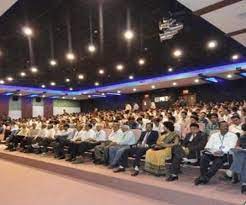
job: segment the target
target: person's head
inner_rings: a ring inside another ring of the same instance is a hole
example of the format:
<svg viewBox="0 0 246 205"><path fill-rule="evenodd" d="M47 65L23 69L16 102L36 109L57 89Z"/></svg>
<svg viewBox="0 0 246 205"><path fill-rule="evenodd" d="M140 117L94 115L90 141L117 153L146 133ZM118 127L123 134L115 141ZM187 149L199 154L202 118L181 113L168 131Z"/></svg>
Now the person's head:
<svg viewBox="0 0 246 205"><path fill-rule="evenodd" d="M233 124L238 125L242 124L241 123L241 120L239 116L240 115L233 115L231 118Z"/></svg>
<svg viewBox="0 0 246 205"><path fill-rule="evenodd" d="M190 122L193 123L197 123L199 119L198 118L196 115L192 115L190 118Z"/></svg>
<svg viewBox="0 0 246 205"><path fill-rule="evenodd" d="M96 130L98 131L102 130L103 126L102 124L96 124Z"/></svg>
<svg viewBox="0 0 246 205"><path fill-rule="evenodd" d="M212 123L218 123L218 114L214 113L213 113L210 115L210 119Z"/></svg>
<svg viewBox="0 0 246 205"><path fill-rule="evenodd" d="M173 116L172 116L168 118L168 122L169 121L173 123L177 122L176 121L176 118Z"/></svg>
<svg viewBox="0 0 246 205"><path fill-rule="evenodd" d="M32 123L32 129L36 129L37 125L36 123Z"/></svg>
<svg viewBox="0 0 246 205"><path fill-rule="evenodd" d="M204 119L206 117L206 113L204 112L200 112L200 115L199 115L201 119Z"/></svg>
<svg viewBox="0 0 246 205"><path fill-rule="evenodd" d="M193 135L198 133L199 131L199 125L196 123L191 123L190 126L190 131Z"/></svg>
<svg viewBox="0 0 246 205"><path fill-rule="evenodd" d="M219 127L221 134L225 135L228 131L229 130L229 126L227 122L226 121L223 121L219 122Z"/></svg>
<svg viewBox="0 0 246 205"><path fill-rule="evenodd" d="M76 126L77 130L77 131L81 131L83 128L84 127L80 124L79 124Z"/></svg>
<svg viewBox="0 0 246 205"><path fill-rule="evenodd" d="M85 130L88 131L91 129L92 129L93 125L92 127L92 124L89 124L89 123L85 125Z"/></svg>
<svg viewBox="0 0 246 205"><path fill-rule="evenodd" d="M137 118L137 122L140 124L143 124L143 120L142 117L138 117L140 118Z"/></svg>
<svg viewBox="0 0 246 205"><path fill-rule="evenodd" d="M151 132L153 128L153 124L151 123L147 123L146 126L146 130L147 132Z"/></svg>
<svg viewBox="0 0 246 205"><path fill-rule="evenodd" d="M114 122L112 126L114 132L118 131L120 128L120 124L118 122Z"/></svg>
<svg viewBox="0 0 246 205"><path fill-rule="evenodd" d="M182 111L181 114L181 118L184 119L187 117L187 112L186 111Z"/></svg>
<svg viewBox="0 0 246 205"><path fill-rule="evenodd" d="M41 128L43 129L47 128L47 125L46 124L42 124Z"/></svg>
<svg viewBox="0 0 246 205"><path fill-rule="evenodd" d="M52 129L53 128L53 124L48 124L47 129Z"/></svg>
<svg viewBox="0 0 246 205"><path fill-rule="evenodd" d="M122 125L121 128L123 132L125 132L129 130L131 128L127 125Z"/></svg>
<svg viewBox="0 0 246 205"><path fill-rule="evenodd" d="M63 128L64 126L64 130L68 130L69 128L69 124L64 124Z"/></svg>
<svg viewBox="0 0 246 205"><path fill-rule="evenodd" d="M165 131L169 132L173 132L174 130L174 126L172 122L168 121L167 121L163 123Z"/></svg>

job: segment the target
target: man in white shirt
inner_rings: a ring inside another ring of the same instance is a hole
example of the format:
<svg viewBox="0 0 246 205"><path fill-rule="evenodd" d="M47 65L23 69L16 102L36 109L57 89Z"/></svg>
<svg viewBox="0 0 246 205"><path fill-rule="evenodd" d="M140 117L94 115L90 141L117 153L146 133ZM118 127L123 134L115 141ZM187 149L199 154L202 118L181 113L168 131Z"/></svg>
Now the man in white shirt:
<svg viewBox="0 0 246 205"><path fill-rule="evenodd" d="M112 167L112 168L117 166L121 157L125 150L126 149L130 147L130 145L134 145L136 143L136 139L134 134L130 129L128 125L122 125L121 130L122 128L123 134L120 138L118 138L116 142L118 144L115 146L111 146L109 149L109 159L110 167Z"/></svg>
<svg viewBox="0 0 246 205"><path fill-rule="evenodd" d="M112 146L116 145L118 140L122 137L123 133L121 129L120 128L120 124L118 122L114 122L116 123L113 123L113 129L109 136L108 135L108 140L99 145L98 144L95 148L95 158L94 163L97 164L103 164L103 163L107 164L108 160L108 156L109 148Z"/></svg>
<svg viewBox="0 0 246 205"><path fill-rule="evenodd" d="M199 177L194 181L195 185L203 184L207 184L209 181L223 165L227 160L229 151L236 146L238 139L237 135L231 132L229 132L229 126L227 122L223 121L219 123L219 127L220 131L212 134L209 139L205 147L205 150L202 157L201 156L200 165L200 177ZM210 168L209 167L210 162L212 162L212 164Z"/></svg>
<svg viewBox="0 0 246 205"><path fill-rule="evenodd" d="M243 135L244 131L243 133L242 127L243 123L242 123L239 115L235 115L231 117L232 124L229 126L229 131L239 135L241 135L239 136Z"/></svg>

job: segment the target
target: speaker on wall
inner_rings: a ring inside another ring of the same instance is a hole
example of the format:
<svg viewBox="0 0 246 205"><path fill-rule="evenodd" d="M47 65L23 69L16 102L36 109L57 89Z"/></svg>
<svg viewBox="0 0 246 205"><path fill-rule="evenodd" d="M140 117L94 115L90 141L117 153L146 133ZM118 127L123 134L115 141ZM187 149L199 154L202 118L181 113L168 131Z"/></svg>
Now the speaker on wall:
<svg viewBox="0 0 246 205"><path fill-rule="evenodd" d="M40 97L36 97L36 102L41 102L41 98Z"/></svg>
<svg viewBox="0 0 246 205"><path fill-rule="evenodd" d="M19 100L19 96L15 96L15 94L12 98L13 101L18 101Z"/></svg>

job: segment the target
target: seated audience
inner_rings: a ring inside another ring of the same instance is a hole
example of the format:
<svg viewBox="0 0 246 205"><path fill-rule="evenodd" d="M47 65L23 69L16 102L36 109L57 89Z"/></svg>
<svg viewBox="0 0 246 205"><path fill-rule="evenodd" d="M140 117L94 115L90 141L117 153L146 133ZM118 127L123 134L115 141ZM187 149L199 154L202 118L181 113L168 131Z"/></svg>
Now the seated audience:
<svg viewBox="0 0 246 205"><path fill-rule="evenodd" d="M219 122L218 115L216 113L212 113L211 115L210 113L210 121L205 128L205 132L208 136L212 136L211 135L219 130Z"/></svg>
<svg viewBox="0 0 246 205"><path fill-rule="evenodd" d="M197 159L199 162L200 157L200 153L204 148L207 142L207 135L199 130L199 125L196 123L191 123L190 126L190 133L188 133L184 139L181 143L181 144L174 146L172 150L172 162L169 168L169 176L166 181L173 181L178 179L178 175L180 172L180 166L183 159L184 158L193 159Z"/></svg>
<svg viewBox="0 0 246 205"><path fill-rule="evenodd" d="M235 148L238 139L237 135L231 132L229 132L229 126L227 122L223 121L219 123L219 127L220 131L212 134L209 139L207 144L206 145L205 150L201 158L200 163L200 176L194 181L195 185L203 184L207 184L211 178L212 178L228 159L228 153L230 149ZM212 162L212 164L210 168L209 167L210 162Z"/></svg>
<svg viewBox="0 0 246 205"><path fill-rule="evenodd" d="M144 170L148 172L158 176L165 175L166 173L165 163L167 159L171 158L172 151L172 147L178 144L179 142L179 137L174 130L174 126L172 122L167 121L163 123L164 127L164 131L165 133L160 136L159 137L156 144L151 147L146 153L145 162L145 166Z"/></svg>
<svg viewBox="0 0 246 205"><path fill-rule="evenodd" d="M121 157L118 169L114 171L117 172L125 171L125 169L128 165L128 157L130 156L134 157L133 165L134 171L132 174L132 176L137 176L139 173L140 161L142 156L150 149L152 145L156 144L157 140L159 135L158 132L153 130L153 124L151 123L147 123L146 126L146 131L142 132L137 144L125 150Z"/></svg>

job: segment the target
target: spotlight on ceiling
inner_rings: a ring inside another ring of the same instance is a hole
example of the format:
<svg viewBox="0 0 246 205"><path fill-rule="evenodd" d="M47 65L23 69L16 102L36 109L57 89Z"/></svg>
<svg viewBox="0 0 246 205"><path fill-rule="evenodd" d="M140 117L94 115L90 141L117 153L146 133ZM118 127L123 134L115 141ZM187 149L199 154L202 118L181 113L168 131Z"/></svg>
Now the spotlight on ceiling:
<svg viewBox="0 0 246 205"><path fill-rule="evenodd" d="M183 51L181 49L177 49L173 51L173 56L176 58L178 58L182 56L183 55Z"/></svg>
<svg viewBox="0 0 246 205"><path fill-rule="evenodd" d="M138 60L138 63L140 66L145 65L146 62L145 59L141 58Z"/></svg>
<svg viewBox="0 0 246 205"><path fill-rule="evenodd" d="M83 74L79 74L78 77L79 80L83 80L84 79L84 75Z"/></svg>
<svg viewBox="0 0 246 205"><path fill-rule="evenodd" d="M129 77L130 80L133 80L134 78L133 74L132 76L131 74Z"/></svg>
<svg viewBox="0 0 246 205"><path fill-rule="evenodd" d="M210 49L215 49L216 48L218 44L217 41L213 40L209 41L207 44L207 48Z"/></svg>
<svg viewBox="0 0 246 205"><path fill-rule="evenodd" d="M57 84L54 82L50 82L51 87L52 86L55 86Z"/></svg>
<svg viewBox="0 0 246 205"><path fill-rule="evenodd" d="M118 71L122 71L124 68L125 67L121 64L118 64L116 67L116 68Z"/></svg>
<svg viewBox="0 0 246 205"><path fill-rule="evenodd" d="M57 65L57 61L55 59L51 59L49 62L50 65L53 66L53 67Z"/></svg>
<svg viewBox="0 0 246 205"><path fill-rule="evenodd" d="M170 66L168 69L168 72L172 72L173 70L172 66L171 68Z"/></svg>
<svg viewBox="0 0 246 205"><path fill-rule="evenodd" d="M76 60L75 59L75 54L71 52L68 52L66 55L67 60L72 61Z"/></svg>
<svg viewBox="0 0 246 205"><path fill-rule="evenodd" d="M27 76L26 75L26 73L24 72L20 72L20 76L23 77Z"/></svg>
<svg viewBox="0 0 246 205"><path fill-rule="evenodd" d="M88 46L88 50L90 53L94 53L96 50L96 49L95 45L91 44Z"/></svg>
<svg viewBox="0 0 246 205"><path fill-rule="evenodd" d="M13 77L9 76L6 78L8 82L12 82L14 80Z"/></svg>
<svg viewBox="0 0 246 205"><path fill-rule="evenodd" d="M4 84L6 82L4 80L0 80L0 84Z"/></svg>
<svg viewBox="0 0 246 205"><path fill-rule="evenodd" d="M73 88L71 87L68 89L71 91L73 91Z"/></svg>
<svg viewBox="0 0 246 205"><path fill-rule="evenodd" d="M29 37L32 36L33 36L33 30L28 26L24 26L22 29L23 34Z"/></svg>
<svg viewBox="0 0 246 205"><path fill-rule="evenodd" d="M118 92L116 93L121 94L121 91L119 90L116 91Z"/></svg>
<svg viewBox="0 0 246 205"><path fill-rule="evenodd" d="M40 86L43 88L47 87L43 84Z"/></svg>
<svg viewBox="0 0 246 205"><path fill-rule="evenodd" d="M234 61L238 60L240 56L237 54L233 54L235 55L232 55L231 59Z"/></svg>
<svg viewBox="0 0 246 205"><path fill-rule="evenodd" d="M178 84L175 82L173 82L172 85L175 86Z"/></svg>
<svg viewBox="0 0 246 205"><path fill-rule="evenodd" d="M231 74L227 74L226 78L227 77L229 79L230 79L234 76Z"/></svg>
<svg viewBox="0 0 246 205"><path fill-rule="evenodd" d="M199 79L195 79L194 81L195 83L199 83L201 81Z"/></svg>
<svg viewBox="0 0 246 205"><path fill-rule="evenodd" d="M78 98L74 97L71 99L75 100Z"/></svg>
<svg viewBox="0 0 246 205"><path fill-rule="evenodd" d="M95 82L94 84L95 86L99 86L100 85L99 82Z"/></svg>
<svg viewBox="0 0 246 205"><path fill-rule="evenodd" d="M34 66L33 65L30 69L31 72L33 73L37 73L38 72L38 68Z"/></svg>
<svg viewBox="0 0 246 205"><path fill-rule="evenodd" d="M130 39L131 41L134 37L134 32L131 30L126 30L124 33L124 38L129 41Z"/></svg>
<svg viewBox="0 0 246 205"><path fill-rule="evenodd" d="M71 79L67 78L66 77L65 82L70 82L70 80Z"/></svg>
<svg viewBox="0 0 246 205"><path fill-rule="evenodd" d="M88 95L88 98L91 98L91 95Z"/></svg>
<svg viewBox="0 0 246 205"><path fill-rule="evenodd" d="M136 92L138 90L135 88L133 88L133 91Z"/></svg>
<svg viewBox="0 0 246 205"><path fill-rule="evenodd" d="M151 89L155 89L156 87L157 86L153 85L152 84Z"/></svg>
<svg viewBox="0 0 246 205"><path fill-rule="evenodd" d="M102 75L106 72L102 69L101 69L97 72L101 75Z"/></svg>

